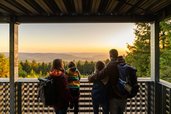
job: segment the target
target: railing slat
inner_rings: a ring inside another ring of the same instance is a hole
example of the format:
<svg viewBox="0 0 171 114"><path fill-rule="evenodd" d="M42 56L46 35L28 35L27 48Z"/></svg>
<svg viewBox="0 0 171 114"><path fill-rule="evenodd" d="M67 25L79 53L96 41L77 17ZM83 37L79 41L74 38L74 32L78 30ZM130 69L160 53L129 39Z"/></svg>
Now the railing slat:
<svg viewBox="0 0 171 114"><path fill-rule="evenodd" d="M18 83L17 81L17 86L18 104L18 112L22 114L28 114L43 113L54 114L53 108L51 107L44 107L42 103L37 99L37 94L38 80L36 79L19 79ZM128 114L132 113L136 114L144 114L148 112L152 101L146 101L149 100L154 100L149 96L153 95L149 92L151 92L151 86L152 82L150 82L150 80L145 81L145 79L142 79L138 82L140 86L140 91L136 97L128 100L126 108L125 114L128 113ZM80 90L81 90L79 107L80 111L80 112L93 113L92 102L91 95L92 83L88 83L87 79L81 79L81 86ZM0 90L5 87L7 89L10 87L5 85L9 83L7 82L0 82ZM9 98L9 95L6 95L6 94L6 90L4 94L4 96L0 91L0 94L4 97L5 94L6 96L4 101L3 99L1 101L2 97L0 97L0 102L6 102L7 98ZM6 111L0 109L0 113L6 113ZM69 108L68 113L72 112L74 111L70 109ZM4 107L7 105L5 105L1 106Z"/></svg>

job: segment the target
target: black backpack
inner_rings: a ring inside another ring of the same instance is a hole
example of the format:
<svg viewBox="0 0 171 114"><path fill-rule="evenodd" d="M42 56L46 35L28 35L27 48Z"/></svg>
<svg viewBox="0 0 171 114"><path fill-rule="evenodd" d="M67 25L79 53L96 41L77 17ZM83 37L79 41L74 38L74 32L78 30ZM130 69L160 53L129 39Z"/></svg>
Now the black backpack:
<svg viewBox="0 0 171 114"><path fill-rule="evenodd" d="M57 92L53 90L55 90L54 82L53 78L49 77L46 78L38 78L39 82L38 83L38 97L42 103L46 106L50 106L54 105L57 101L56 102L57 98Z"/></svg>
<svg viewBox="0 0 171 114"><path fill-rule="evenodd" d="M133 67L127 64L123 63L119 63L117 67L118 67L119 73L119 79L117 85L119 92L120 95L125 97L127 98L131 98L136 96L139 90L139 86L137 82L137 78L136 74L137 70Z"/></svg>

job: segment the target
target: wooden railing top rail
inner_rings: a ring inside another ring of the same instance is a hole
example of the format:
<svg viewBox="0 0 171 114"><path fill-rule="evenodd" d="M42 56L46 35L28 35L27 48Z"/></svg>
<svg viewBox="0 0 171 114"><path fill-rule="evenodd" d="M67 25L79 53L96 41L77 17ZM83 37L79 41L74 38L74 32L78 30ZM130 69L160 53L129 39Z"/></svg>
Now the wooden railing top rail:
<svg viewBox="0 0 171 114"><path fill-rule="evenodd" d="M0 82L9 82L9 78L0 78Z"/></svg>
<svg viewBox="0 0 171 114"><path fill-rule="evenodd" d="M171 88L171 83L163 80L161 79L159 83L160 84L165 86L169 88Z"/></svg>
<svg viewBox="0 0 171 114"><path fill-rule="evenodd" d="M38 79L36 78L20 78L16 81L19 82L38 82ZM138 81L141 82L150 82L153 81L149 78L138 78ZM9 82L9 78L0 78L0 82ZM81 78L81 81L85 82L83 81L87 82L87 78ZM165 81L166 82L161 82L163 83L167 82ZM169 83L168 81L167 83ZM170 85L170 87L171 87L171 86Z"/></svg>

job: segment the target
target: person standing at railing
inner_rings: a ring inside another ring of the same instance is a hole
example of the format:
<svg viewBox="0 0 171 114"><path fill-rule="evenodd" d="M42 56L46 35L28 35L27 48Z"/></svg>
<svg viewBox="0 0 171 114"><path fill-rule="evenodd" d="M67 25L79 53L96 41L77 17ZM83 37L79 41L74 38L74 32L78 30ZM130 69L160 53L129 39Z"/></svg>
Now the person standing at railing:
<svg viewBox="0 0 171 114"><path fill-rule="evenodd" d="M76 66L74 62L71 61L70 63L69 61L68 68L66 71L66 72L68 79L68 87L70 91L71 95L70 105L69 105L71 109L74 108L74 114L78 114L79 110L79 105L80 89L80 80L81 76L80 78L80 73Z"/></svg>
<svg viewBox="0 0 171 114"><path fill-rule="evenodd" d="M100 79L99 80L106 78L107 75L109 78L108 85L108 89L107 89L109 96L109 110L110 114L123 114L123 113L125 109L127 99L123 98L119 95L119 92L117 87L117 83L119 79L119 71L117 67L118 62L117 64L118 51L115 49L111 49L109 52L110 58L111 60L110 61L103 70L97 73L96 73L92 76L92 80Z"/></svg>
<svg viewBox="0 0 171 114"><path fill-rule="evenodd" d="M89 82L93 82L92 94L93 108L94 114L99 114L99 109L101 105L103 113L104 114L109 114L109 102L106 89L107 86L106 83L108 80L108 78L106 78L102 80L97 80L99 79L94 80L93 81L91 76L88 77ZM105 66L105 65L102 61L98 61L95 66L95 73L97 73L101 71Z"/></svg>
<svg viewBox="0 0 171 114"><path fill-rule="evenodd" d="M64 67L63 63L61 59L55 59L53 62L52 70L50 71L49 76L53 79L53 83L55 87L54 93L58 94L56 95L56 99L53 100L56 101L54 105L53 106L55 110L56 114L66 114L67 112L67 110L70 98L69 89L67 87L67 79L64 71Z"/></svg>

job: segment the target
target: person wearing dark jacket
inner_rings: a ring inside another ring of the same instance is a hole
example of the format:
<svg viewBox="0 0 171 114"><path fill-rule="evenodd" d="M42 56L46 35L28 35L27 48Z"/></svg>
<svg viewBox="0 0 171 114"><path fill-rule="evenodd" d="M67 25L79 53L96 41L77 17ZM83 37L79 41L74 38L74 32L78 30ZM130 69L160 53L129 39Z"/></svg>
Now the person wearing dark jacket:
<svg viewBox="0 0 171 114"><path fill-rule="evenodd" d="M77 104L79 104L80 88L80 73L78 69L76 67L75 63L71 61L70 63L69 61L68 68L66 71L67 76L68 80L68 87L70 91L71 95L70 104L70 108L74 108L74 114L78 114L79 110L79 105Z"/></svg>
<svg viewBox="0 0 171 114"><path fill-rule="evenodd" d="M51 71L49 73L50 78L52 78L53 79L54 93L56 96L54 100L54 104L53 106L55 110L56 114L66 114L67 112L67 110L70 98L69 89L67 87L67 80L64 70L63 63L61 59L56 59L53 61L53 65Z"/></svg>
<svg viewBox="0 0 171 114"><path fill-rule="evenodd" d="M103 80L99 80L97 79L93 81L92 96L93 108L94 114L99 114L99 108L101 105L103 113L104 114L109 114L109 103L106 90L106 83L105 83L107 79L104 78ZM96 65L95 66L95 73L97 73L101 71L105 66L105 64L101 61L97 61ZM91 76L88 77L89 82L91 82Z"/></svg>
<svg viewBox="0 0 171 114"><path fill-rule="evenodd" d="M101 71L93 75L91 79L92 80L100 79L100 80L105 78L107 76L109 77L108 86L108 91L107 89L109 96L109 110L110 114L123 114L123 113L125 109L126 103L126 99L121 96L118 91L117 84L117 83L119 79L119 73L117 65L118 65L117 60L118 55L118 51L115 49L111 49L109 52L110 57L110 61L105 68Z"/></svg>

